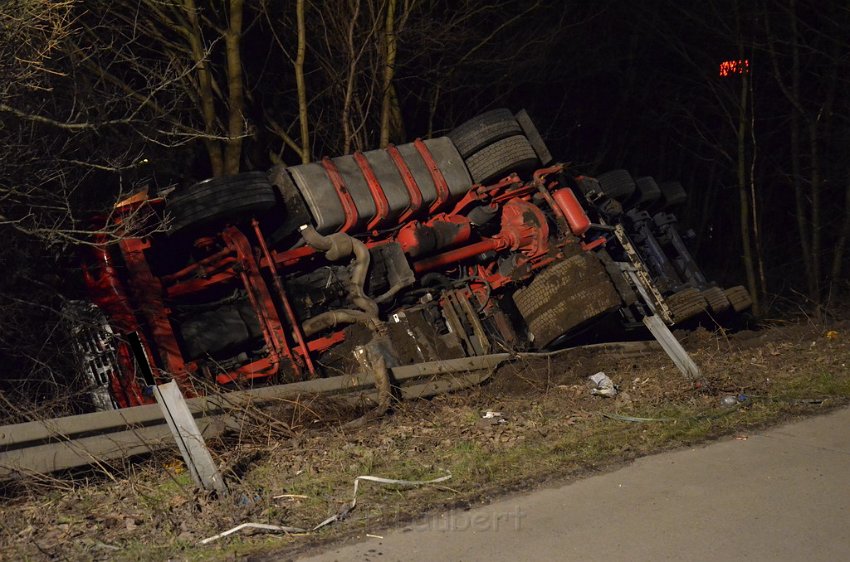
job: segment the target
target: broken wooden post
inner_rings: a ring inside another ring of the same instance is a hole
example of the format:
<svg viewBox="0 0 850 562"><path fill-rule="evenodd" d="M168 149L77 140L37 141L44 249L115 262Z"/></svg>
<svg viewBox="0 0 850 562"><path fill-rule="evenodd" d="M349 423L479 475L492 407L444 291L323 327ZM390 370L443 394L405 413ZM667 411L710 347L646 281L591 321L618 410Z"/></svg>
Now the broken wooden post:
<svg viewBox="0 0 850 562"><path fill-rule="evenodd" d="M218 492L221 496L227 493L226 484L205 444L203 437L176 382L172 381L154 387L154 394L196 486L208 490Z"/></svg>

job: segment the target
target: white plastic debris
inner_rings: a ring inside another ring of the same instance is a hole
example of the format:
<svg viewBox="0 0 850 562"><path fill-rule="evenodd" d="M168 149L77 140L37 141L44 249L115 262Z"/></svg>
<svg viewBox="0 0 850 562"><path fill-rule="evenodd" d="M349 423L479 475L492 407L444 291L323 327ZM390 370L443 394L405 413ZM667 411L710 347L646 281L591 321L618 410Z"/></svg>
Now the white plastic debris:
<svg viewBox="0 0 850 562"><path fill-rule="evenodd" d="M618 392L612 380L602 371L588 377L596 386L591 390L591 394L607 397L612 397L616 396Z"/></svg>
<svg viewBox="0 0 850 562"><path fill-rule="evenodd" d="M352 501L344 505L340 512L329 517L320 523L309 529L305 529L294 527L272 525L260 523L244 523L216 535L203 539L200 543L205 545L246 528L256 529L274 532L280 532L289 534L314 532L330 524L345 519L356 507L359 484L362 480L382 484L409 486L419 486L440 483L452 478L451 472L441 477L423 481L413 480L393 479L367 475L358 476L354 480L354 485Z"/></svg>
<svg viewBox="0 0 850 562"><path fill-rule="evenodd" d="M489 420L488 424L493 425L505 424L509 422L505 418L501 412L492 411L488 411L482 416L482 420Z"/></svg>

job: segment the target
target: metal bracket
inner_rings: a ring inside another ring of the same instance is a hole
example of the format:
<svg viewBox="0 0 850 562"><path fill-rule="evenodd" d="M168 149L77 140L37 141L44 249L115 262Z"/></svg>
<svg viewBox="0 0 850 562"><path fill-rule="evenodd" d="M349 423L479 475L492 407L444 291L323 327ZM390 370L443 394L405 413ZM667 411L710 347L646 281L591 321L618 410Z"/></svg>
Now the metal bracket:
<svg viewBox="0 0 850 562"><path fill-rule="evenodd" d="M645 301L652 311L660 316L667 324L673 324L674 321L670 310L661 294L655 286L647 269L628 237L622 225L619 224L614 227L614 233L627 255L633 266L634 270L629 275L643 297Z"/></svg>

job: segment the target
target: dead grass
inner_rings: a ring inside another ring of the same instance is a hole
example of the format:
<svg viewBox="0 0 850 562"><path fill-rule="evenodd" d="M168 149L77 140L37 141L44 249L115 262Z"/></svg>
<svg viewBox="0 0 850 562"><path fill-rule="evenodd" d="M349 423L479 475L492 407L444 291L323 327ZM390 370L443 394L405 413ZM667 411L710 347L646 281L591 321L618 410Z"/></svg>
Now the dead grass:
<svg viewBox="0 0 850 562"><path fill-rule="evenodd" d="M701 330L688 335L687 346L706 375L705 385L698 389L687 383L660 352L639 358L573 354L522 361L501 368L489 385L462 393L399 405L392 416L358 429L342 428L351 412L328 405L278 412L295 436L286 439L262 426L247 428L239 440L213 444L223 464L231 468L232 496L221 501L195 494L178 458L168 455L115 468L110 479L98 474L37 482L23 482L9 490L0 514L0 552L8 559L38 559L62 556L72 559L228 559L270 551L290 554L315 545L409 521L427 512L485 502L493 497L549 482L561 482L626 462L639 456L753 430L769 424L819 412L846 403L850 393L850 325L834 327L839 337L828 340L822 328L798 323L733 336ZM345 520L310 536L237 535L203 547L198 541L246 521L308 527L339 511L351 498L353 478L363 473L417 481L449 473L453 478L439 485L411 489L363 483L356 510ZM616 400L590 396L586 377L602 369L621 387ZM743 393L751 398L732 411L719 406L722 395ZM605 418L603 412L673 421L634 423ZM487 409L503 413L496 421L481 419Z"/></svg>

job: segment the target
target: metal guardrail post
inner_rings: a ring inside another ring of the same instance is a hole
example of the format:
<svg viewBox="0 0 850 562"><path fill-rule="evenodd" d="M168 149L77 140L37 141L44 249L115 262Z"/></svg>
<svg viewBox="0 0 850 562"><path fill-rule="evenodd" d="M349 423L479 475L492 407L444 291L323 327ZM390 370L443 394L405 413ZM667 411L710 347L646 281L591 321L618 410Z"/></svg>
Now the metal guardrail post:
<svg viewBox="0 0 850 562"><path fill-rule="evenodd" d="M207 448L200 430L176 382L172 381L154 387L154 395L159 405L196 486L208 490L218 492L220 496L225 495L228 491L224 480Z"/></svg>

